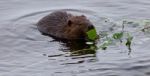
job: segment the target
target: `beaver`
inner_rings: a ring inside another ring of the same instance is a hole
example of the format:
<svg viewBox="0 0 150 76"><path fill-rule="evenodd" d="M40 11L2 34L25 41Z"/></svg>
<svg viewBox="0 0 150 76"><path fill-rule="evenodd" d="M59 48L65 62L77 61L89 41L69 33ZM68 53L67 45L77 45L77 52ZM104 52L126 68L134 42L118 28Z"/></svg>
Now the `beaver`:
<svg viewBox="0 0 150 76"><path fill-rule="evenodd" d="M54 38L65 39L70 40L79 39L83 39L83 40L87 39L86 31L87 32L89 30L94 28L93 24L86 18L87 17L83 15L77 16L72 15L72 14L65 11L55 11L41 19L37 24L37 27L40 32L45 35L48 35Z"/></svg>

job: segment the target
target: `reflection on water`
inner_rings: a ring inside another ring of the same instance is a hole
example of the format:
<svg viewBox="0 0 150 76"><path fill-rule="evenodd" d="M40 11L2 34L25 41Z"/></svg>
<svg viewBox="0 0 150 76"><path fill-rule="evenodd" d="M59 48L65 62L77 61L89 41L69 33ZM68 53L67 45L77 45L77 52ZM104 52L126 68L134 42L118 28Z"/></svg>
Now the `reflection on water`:
<svg viewBox="0 0 150 76"><path fill-rule="evenodd" d="M66 41L62 40L64 41L60 40L62 41L59 40L59 41L63 47L59 50L65 52L70 52L70 56L77 56L89 54L95 54L96 53L96 49L90 49L92 48L90 47L95 47L96 48L96 44L94 44L90 45L86 44L86 42L82 40L78 40L70 41L64 40ZM58 41L57 39L56 41Z"/></svg>

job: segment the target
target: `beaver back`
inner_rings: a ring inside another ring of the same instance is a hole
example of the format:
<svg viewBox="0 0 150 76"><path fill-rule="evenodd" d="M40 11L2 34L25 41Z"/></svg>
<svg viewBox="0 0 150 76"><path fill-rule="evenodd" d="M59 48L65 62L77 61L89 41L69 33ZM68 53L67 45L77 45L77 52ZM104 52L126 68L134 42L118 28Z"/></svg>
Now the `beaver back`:
<svg viewBox="0 0 150 76"><path fill-rule="evenodd" d="M38 30L44 34L51 35L58 37L63 37L62 34L63 36L62 32L63 34L63 28L67 25L67 21L70 16L71 18L71 14L69 14L66 12L61 11L57 11L55 12L54 12L46 16L40 20L37 24Z"/></svg>

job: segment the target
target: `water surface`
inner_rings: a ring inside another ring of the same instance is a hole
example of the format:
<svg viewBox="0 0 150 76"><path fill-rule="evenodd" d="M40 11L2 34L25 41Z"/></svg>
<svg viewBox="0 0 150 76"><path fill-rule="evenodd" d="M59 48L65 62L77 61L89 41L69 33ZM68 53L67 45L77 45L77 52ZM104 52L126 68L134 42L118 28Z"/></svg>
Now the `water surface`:
<svg viewBox="0 0 150 76"><path fill-rule="evenodd" d="M111 1L103 0L56 0L58 1L50 0L1 0L0 3L0 45L0 76L149 76L150 74L150 50L149 52L150 46L150 34L139 31L144 27L139 24L130 24L125 26L125 30L131 33L134 37L132 45L132 50L129 55L129 50L124 46L110 46L107 50L103 50L99 49L94 52L86 53L82 53L76 56L72 55L68 46L63 43L56 41L50 37L45 36L40 33L37 29L35 25L38 21L40 19L46 15L56 10L65 10L74 14L79 15L83 14L87 16L92 22L96 26L97 32L102 31L110 31L110 33L121 30L121 25L123 20L139 21L141 20L150 19L150 0L109 0ZM108 29L115 24L118 26L112 27L116 30L111 31Z"/></svg>

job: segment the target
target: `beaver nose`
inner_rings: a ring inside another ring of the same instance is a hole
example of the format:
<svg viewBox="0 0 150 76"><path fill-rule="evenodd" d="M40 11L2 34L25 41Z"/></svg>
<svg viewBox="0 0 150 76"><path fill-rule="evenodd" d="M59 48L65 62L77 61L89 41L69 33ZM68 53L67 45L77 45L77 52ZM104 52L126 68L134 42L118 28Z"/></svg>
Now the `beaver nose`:
<svg viewBox="0 0 150 76"><path fill-rule="evenodd" d="M94 26L93 25L89 25L88 28L88 30L94 29Z"/></svg>

